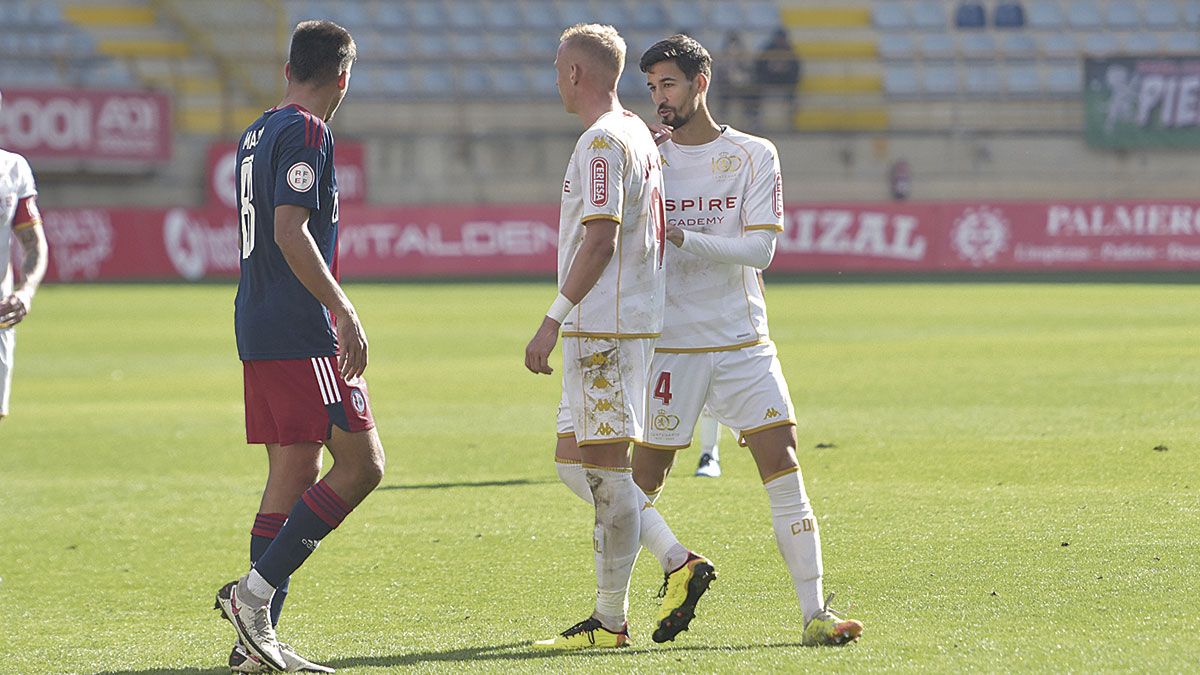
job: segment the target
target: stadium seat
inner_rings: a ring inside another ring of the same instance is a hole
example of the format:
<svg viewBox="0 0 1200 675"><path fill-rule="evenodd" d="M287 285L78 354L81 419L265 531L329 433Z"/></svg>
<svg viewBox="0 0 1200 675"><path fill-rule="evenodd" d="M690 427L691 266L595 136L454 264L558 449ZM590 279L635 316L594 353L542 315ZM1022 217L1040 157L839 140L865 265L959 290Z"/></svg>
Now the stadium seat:
<svg viewBox="0 0 1200 675"><path fill-rule="evenodd" d="M453 93L455 89L454 71L448 66L443 64L434 64L417 68L412 82L414 93L428 96L441 97L447 96Z"/></svg>
<svg viewBox="0 0 1200 675"><path fill-rule="evenodd" d="M879 36L877 45L880 58L891 60L903 60L915 58L917 52L913 39L909 33L884 33Z"/></svg>
<svg viewBox="0 0 1200 675"><path fill-rule="evenodd" d="M1032 35L1023 31L1017 31L1004 34L1000 38L1002 43L1001 50L1005 57L1011 59L1031 59L1036 57L1037 53L1036 43Z"/></svg>
<svg viewBox="0 0 1200 675"><path fill-rule="evenodd" d="M970 64L965 68L964 77L965 90L970 94L982 97L995 97L1004 94L1004 82L996 65L988 63Z"/></svg>
<svg viewBox="0 0 1200 675"><path fill-rule="evenodd" d="M668 18L667 11L661 3L655 2L634 2L628 17L630 26L635 29L656 30L661 32L665 26L672 25Z"/></svg>
<svg viewBox="0 0 1200 675"><path fill-rule="evenodd" d="M935 96L955 95L959 89L957 70L953 65L945 64L941 65L935 64L926 64L923 74L922 85L923 91L927 94Z"/></svg>
<svg viewBox="0 0 1200 675"><path fill-rule="evenodd" d="M1006 89L1008 93L1016 95L1031 95L1040 93L1041 89L1038 72L1035 63L1019 63L1015 64L1009 63L1006 67L1004 76Z"/></svg>
<svg viewBox="0 0 1200 675"><path fill-rule="evenodd" d="M431 0L419 0L407 3L409 16L412 27L419 29L444 29L448 22L442 3Z"/></svg>
<svg viewBox="0 0 1200 675"><path fill-rule="evenodd" d="M1144 19L1146 26L1153 28L1163 28L1172 29L1178 25L1181 19L1174 2L1170 0L1151 0L1144 5Z"/></svg>
<svg viewBox="0 0 1200 675"><path fill-rule="evenodd" d="M1137 6L1130 0L1110 0L1105 13L1105 21L1110 28L1119 29L1130 29L1139 27L1141 22Z"/></svg>
<svg viewBox="0 0 1200 675"><path fill-rule="evenodd" d="M975 0L965 0L960 2L955 11L955 27L962 29L984 29L987 23L986 18L986 12L982 4Z"/></svg>
<svg viewBox="0 0 1200 675"><path fill-rule="evenodd" d="M514 60L524 57L527 53L520 34L514 31L492 31L486 36L489 55L497 59Z"/></svg>
<svg viewBox="0 0 1200 675"><path fill-rule="evenodd" d="M405 3L391 2L374 2L374 20L377 26L384 28L396 29L397 28L407 28L412 24L405 10Z"/></svg>
<svg viewBox="0 0 1200 675"><path fill-rule="evenodd" d="M1158 36L1154 33L1150 32L1136 32L1128 35L1125 40L1125 51L1135 54L1151 54L1161 49Z"/></svg>
<svg viewBox="0 0 1200 675"><path fill-rule="evenodd" d="M710 21L718 25L726 27L732 30L741 30L748 27L746 16L737 2L722 2L716 4L712 9Z"/></svg>
<svg viewBox="0 0 1200 675"><path fill-rule="evenodd" d="M1119 41L1114 33L1107 32L1083 34L1083 49L1084 55L1095 56L1102 56L1114 54L1120 50Z"/></svg>
<svg viewBox="0 0 1200 675"><path fill-rule="evenodd" d="M613 0L601 0L592 4L592 15L590 21L613 26L620 30L624 30L629 25L629 14L625 6L620 2Z"/></svg>
<svg viewBox="0 0 1200 675"><path fill-rule="evenodd" d="M447 33L441 30L433 30L431 31L423 31L411 34L414 52L418 55L433 59L446 58L452 55L454 50Z"/></svg>
<svg viewBox="0 0 1200 675"><path fill-rule="evenodd" d="M593 18L591 10L586 0L558 0L557 5L557 9L559 20L559 27L564 28L575 24L593 22Z"/></svg>
<svg viewBox="0 0 1200 675"><path fill-rule="evenodd" d="M490 75L495 94L509 97L523 97L528 94L530 87L526 80L524 71L520 66L511 66L493 67Z"/></svg>
<svg viewBox="0 0 1200 675"><path fill-rule="evenodd" d="M894 65L886 68L884 74L884 90L887 95L901 97L915 96L920 90L919 78L916 68L910 65Z"/></svg>
<svg viewBox="0 0 1200 675"><path fill-rule="evenodd" d="M1073 28L1083 30L1096 30L1103 27L1103 18L1098 5L1092 0L1073 0L1068 4L1067 15L1068 23Z"/></svg>
<svg viewBox="0 0 1200 675"><path fill-rule="evenodd" d="M539 30L561 30L566 25L560 25L558 15L552 0L526 0L518 5L521 23L524 27Z"/></svg>
<svg viewBox="0 0 1200 675"><path fill-rule="evenodd" d="M1047 65L1044 74L1045 91L1056 94L1067 94L1078 95L1082 88L1082 73L1079 64L1072 64L1068 65Z"/></svg>
<svg viewBox="0 0 1200 675"><path fill-rule="evenodd" d="M1164 41L1164 47L1168 52L1177 53L1191 53L1200 51L1200 36L1195 33L1189 33L1175 32L1167 35Z"/></svg>
<svg viewBox="0 0 1200 675"><path fill-rule="evenodd" d="M1042 56L1046 58L1077 58L1081 50L1077 44L1075 34L1067 32L1053 32L1038 36L1039 50Z"/></svg>
<svg viewBox="0 0 1200 675"><path fill-rule="evenodd" d="M498 0L491 0L483 5L485 22L488 27L493 29L514 30L521 26L520 17L513 2L502 2Z"/></svg>
<svg viewBox="0 0 1200 675"><path fill-rule="evenodd" d="M457 29L477 30L483 28L484 14L483 3L479 0L456 0L444 4L445 10L448 15L450 25Z"/></svg>
<svg viewBox="0 0 1200 675"><path fill-rule="evenodd" d="M1031 0L1028 9L1028 26L1040 30L1057 30L1065 26L1066 19L1059 4L1054 0Z"/></svg>
<svg viewBox="0 0 1200 675"><path fill-rule="evenodd" d="M555 72L552 67L540 65L530 65L523 68L524 78L533 94L545 98L559 98L556 85Z"/></svg>
<svg viewBox="0 0 1200 675"><path fill-rule="evenodd" d="M766 31L774 29L782 26L778 3L770 0L750 0L745 6L746 17L745 22L747 28Z"/></svg>
<svg viewBox="0 0 1200 675"><path fill-rule="evenodd" d="M881 30L904 30L909 28L911 24L906 5L902 3L893 1L876 2L873 6L872 13L872 21L874 26Z"/></svg>
<svg viewBox="0 0 1200 675"><path fill-rule="evenodd" d="M493 92L493 86L489 70L485 65L469 63L459 67L458 88L461 93L469 97L476 94Z"/></svg>
<svg viewBox="0 0 1200 675"><path fill-rule="evenodd" d="M669 19L670 30L697 30L705 26L711 25L709 11L710 7L708 3L701 4L691 0L660 0L665 2ZM726 27L725 30L738 30L734 27Z"/></svg>
<svg viewBox="0 0 1200 675"><path fill-rule="evenodd" d="M1019 1L1009 0L1000 2L996 7L993 14L993 24L995 28L1002 29L1017 29L1025 27L1025 14L1023 6Z"/></svg>
<svg viewBox="0 0 1200 675"><path fill-rule="evenodd" d="M462 31L453 33L451 40L454 56L473 61L482 60L490 56L488 47L483 33L474 31Z"/></svg>
<svg viewBox="0 0 1200 675"><path fill-rule="evenodd" d="M995 37L992 33L982 32L977 33L972 32L962 34L959 39L960 54L965 58L974 59L994 60L998 56L998 51Z"/></svg>
<svg viewBox="0 0 1200 675"><path fill-rule="evenodd" d="M950 59L954 58L956 50L953 38L949 35L944 33L927 33L920 35L919 39L920 51L923 57L927 59Z"/></svg>
<svg viewBox="0 0 1200 675"><path fill-rule="evenodd" d="M913 26L926 30L945 30L947 26L947 18L944 6L937 0L921 0L912 7Z"/></svg>
<svg viewBox="0 0 1200 675"><path fill-rule="evenodd" d="M1200 0L1186 0L1183 4L1182 11L1185 25L1192 28L1200 28Z"/></svg>
<svg viewBox="0 0 1200 675"><path fill-rule="evenodd" d="M411 57L415 48L411 34L404 31L394 30L382 30L377 33L378 37L374 42L374 48L378 54L370 54L371 58L381 57L392 60L401 60ZM366 52L360 49L361 52Z"/></svg>

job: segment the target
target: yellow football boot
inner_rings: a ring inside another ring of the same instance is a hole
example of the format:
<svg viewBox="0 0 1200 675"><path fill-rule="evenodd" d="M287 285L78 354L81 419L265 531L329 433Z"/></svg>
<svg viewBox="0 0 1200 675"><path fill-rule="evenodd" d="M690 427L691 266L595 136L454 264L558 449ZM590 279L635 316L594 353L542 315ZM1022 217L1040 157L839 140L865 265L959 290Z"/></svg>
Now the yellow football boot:
<svg viewBox="0 0 1200 675"><path fill-rule="evenodd" d="M716 578L715 570L711 562L702 556L689 552L687 560L684 564L672 572L665 574L664 582L659 594L662 599L657 619L657 627L652 636L653 642L660 643L674 640L678 633L686 631L695 614L696 603Z"/></svg>
<svg viewBox="0 0 1200 675"><path fill-rule="evenodd" d="M839 646L857 640L863 631L863 624L859 621L838 616L829 606L835 594L831 592L826 598L823 609L807 622L804 628L802 641L804 646Z"/></svg>
<svg viewBox="0 0 1200 675"><path fill-rule="evenodd" d="M589 649L622 648L630 646L631 642L629 637L627 623L620 632L613 632L603 627L600 621L594 618L590 618L573 626L557 636L548 639L536 641L532 645L534 649L555 649L566 650Z"/></svg>

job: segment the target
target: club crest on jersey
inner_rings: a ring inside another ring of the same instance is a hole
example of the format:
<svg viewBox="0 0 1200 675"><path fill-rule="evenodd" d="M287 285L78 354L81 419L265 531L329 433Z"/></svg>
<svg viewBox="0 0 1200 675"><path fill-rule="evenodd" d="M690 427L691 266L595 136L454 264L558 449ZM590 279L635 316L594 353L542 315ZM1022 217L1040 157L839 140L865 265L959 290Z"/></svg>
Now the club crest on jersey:
<svg viewBox="0 0 1200 675"><path fill-rule="evenodd" d="M712 159L712 171L714 175L729 174L736 173L743 166L743 160L739 157L722 151L717 157Z"/></svg>
<svg viewBox="0 0 1200 675"><path fill-rule="evenodd" d="M591 162L591 183L590 200L593 206L604 206L608 201L608 164L606 159L602 157L596 157Z"/></svg>
<svg viewBox="0 0 1200 675"><path fill-rule="evenodd" d="M304 162L297 162L289 168L286 175L288 184L292 189L298 192L306 192L312 188L315 183L315 173L310 165Z"/></svg>
<svg viewBox="0 0 1200 675"><path fill-rule="evenodd" d="M610 150L611 146L605 137L601 136L596 136L591 142L588 147L589 150Z"/></svg>
<svg viewBox="0 0 1200 675"><path fill-rule="evenodd" d="M366 411L366 401L364 396L360 390L356 388L352 388L350 391L350 398L353 406L357 413L362 414Z"/></svg>

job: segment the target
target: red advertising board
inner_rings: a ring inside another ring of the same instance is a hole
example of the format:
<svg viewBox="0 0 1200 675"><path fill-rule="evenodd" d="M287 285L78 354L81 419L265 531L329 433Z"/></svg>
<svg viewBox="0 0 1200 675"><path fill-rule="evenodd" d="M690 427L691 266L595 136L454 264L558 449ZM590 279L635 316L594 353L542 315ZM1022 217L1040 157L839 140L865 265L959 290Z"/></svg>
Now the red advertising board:
<svg viewBox="0 0 1200 675"><path fill-rule="evenodd" d="M32 89L6 88L3 92L3 104L0 108L0 147L24 155L36 164L38 160L60 160L158 163L170 160L172 150L171 109L168 97L163 94L136 90Z"/></svg>
<svg viewBox="0 0 1200 675"><path fill-rule="evenodd" d="M1200 201L1101 201L1093 202L951 202L791 205L786 210L787 226L779 241L771 273L949 271L1200 270ZM558 206L554 204L523 205L378 207L348 206L341 208L340 268L344 278L416 278L553 275L556 267ZM43 213L51 252L50 278L61 281L89 280L234 278L238 269L238 224L233 208L212 207L204 209L48 209Z"/></svg>
<svg viewBox="0 0 1200 675"><path fill-rule="evenodd" d="M349 140L337 140L335 146L335 163L337 175L339 205L356 205L365 202L367 193L365 151L361 143ZM236 156L237 144L233 142L222 142L209 145L206 177L208 205L223 205L228 208L234 208L237 192L235 179L236 173Z"/></svg>

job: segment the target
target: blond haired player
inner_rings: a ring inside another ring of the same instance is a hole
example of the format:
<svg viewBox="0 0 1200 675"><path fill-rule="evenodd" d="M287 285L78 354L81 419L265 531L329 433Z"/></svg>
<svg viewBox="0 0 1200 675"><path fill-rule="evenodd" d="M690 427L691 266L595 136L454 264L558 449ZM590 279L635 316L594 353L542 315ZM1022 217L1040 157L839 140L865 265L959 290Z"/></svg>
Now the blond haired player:
<svg viewBox="0 0 1200 675"><path fill-rule="evenodd" d="M576 494L595 505L594 556L597 584L595 612L556 637L534 643L535 648L565 649L623 647L629 644L626 614L629 579L639 547L640 511L645 499L631 478L630 442L641 442L645 425L647 380L654 342L662 327L664 276L662 265L662 181L658 150L644 122L621 108L615 88L625 60L626 44L613 27L581 23L562 32L555 62L558 89L567 112L578 115L586 130L577 141L563 184L559 239L558 294L526 350L525 366L534 373L551 374L549 359L561 327L563 339L562 397L559 408L556 454L560 475Z"/></svg>
<svg viewBox="0 0 1200 675"><path fill-rule="evenodd" d="M689 446L697 419L705 407L722 423L738 431L741 442L749 446L769 497L776 542L791 576L803 612L805 645L839 645L859 638L863 624L836 616L822 597L822 563L818 528L796 459L795 413L774 345L770 339L760 271L768 266L774 254L776 234L783 230L782 181L778 156L772 142L714 123L705 99L711 76L711 57L701 44L686 35L675 35L650 47L639 61L661 120L674 131L660 147L667 193L667 296L663 333L656 347L651 373L650 419L646 439L634 449L635 481L651 496L659 494L677 451ZM687 628L712 568L707 560L687 552L664 526L656 539L644 543L663 563L666 580L656 641L668 640Z"/></svg>
<svg viewBox="0 0 1200 675"><path fill-rule="evenodd" d="M4 268L0 282L0 420L8 414L15 342L14 326L25 318L31 306L32 299L45 273L48 259L47 245L36 203L37 193L33 174L26 159L19 154L0 150L0 224L0 267ZM20 266L22 280L14 287L10 244L15 237L23 250Z"/></svg>

